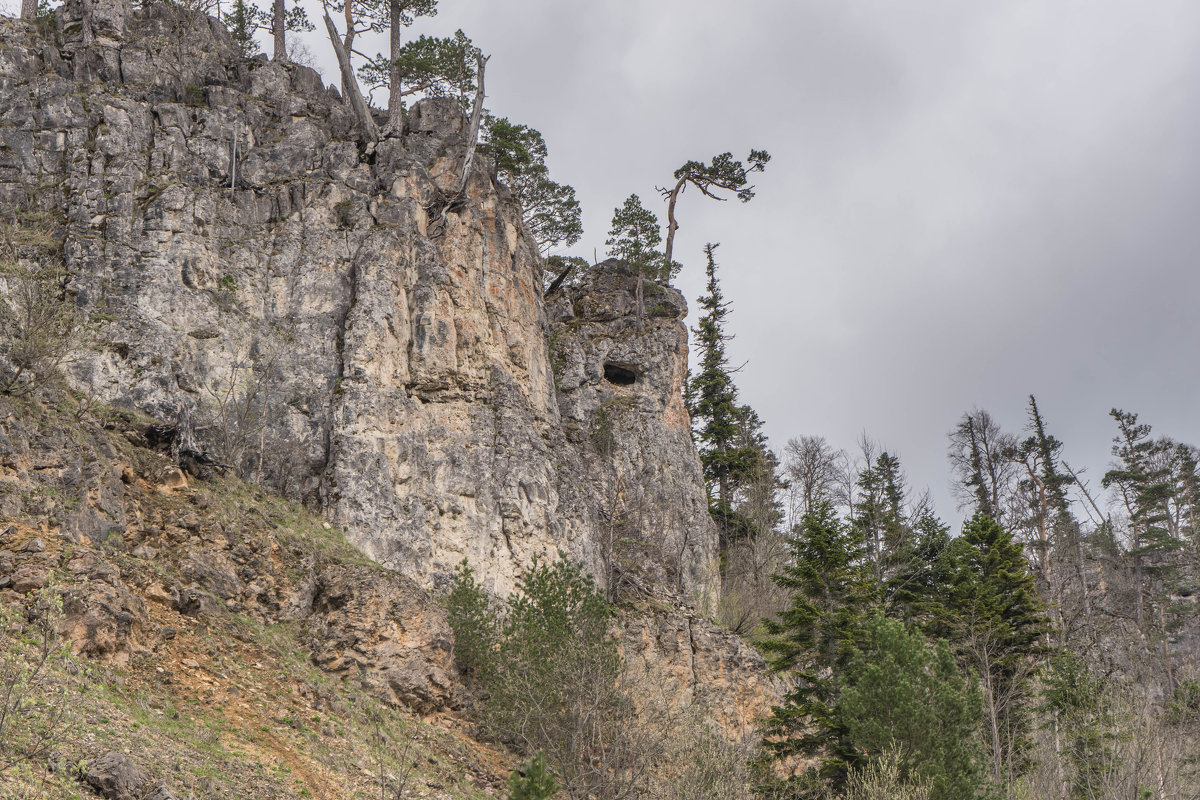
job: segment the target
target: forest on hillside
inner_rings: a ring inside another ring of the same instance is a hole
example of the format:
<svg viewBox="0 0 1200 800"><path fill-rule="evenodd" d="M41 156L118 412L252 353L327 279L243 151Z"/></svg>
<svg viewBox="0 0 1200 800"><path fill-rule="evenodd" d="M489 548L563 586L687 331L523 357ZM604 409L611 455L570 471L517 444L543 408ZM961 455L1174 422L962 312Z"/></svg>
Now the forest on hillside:
<svg viewBox="0 0 1200 800"><path fill-rule="evenodd" d="M1112 409L1112 461L1097 484L1064 458L1065 447L1030 395L1023 430L1005 431L985 409L967 410L949 433L945 446L957 496L969 520L957 531L941 521L928 493L909 489L900 457L864 435L852 454L815 435L790 439L779 457L766 441L758 414L740 401L724 348L729 303L723 300L710 247L704 313L696 332L701 361L689 384L689 406L723 548L722 623L753 641L797 684L763 729L768 762L809 765L787 780L766 783L766 792L789 797L902 798L1194 798L1200 796L1200 526L1200 448L1154 432L1135 412Z"/></svg>

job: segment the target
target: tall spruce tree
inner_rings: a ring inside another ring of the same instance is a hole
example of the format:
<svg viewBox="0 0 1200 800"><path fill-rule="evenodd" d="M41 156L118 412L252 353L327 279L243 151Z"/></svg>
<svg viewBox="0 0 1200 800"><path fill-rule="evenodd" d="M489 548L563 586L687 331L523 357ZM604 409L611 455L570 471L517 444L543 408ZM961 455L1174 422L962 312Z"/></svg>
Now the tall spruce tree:
<svg viewBox="0 0 1200 800"><path fill-rule="evenodd" d="M1031 728L1030 687L1035 662L1045 650L1039 642L1048 625L1030 568L1021 548L1007 531L985 515L978 514L966 523L960 536L952 540L940 556L929 602L932 612L926 627L927 634L954 642L960 659L978 676L984 700L985 734L995 783L1010 786L1025 769Z"/></svg>
<svg viewBox="0 0 1200 800"><path fill-rule="evenodd" d="M844 524L826 501L817 502L790 539L791 557L775 581L791 593L788 607L766 625L770 637L763 645L774 669L789 673L794 686L764 724L764 748L774 759L820 756L819 762L802 775L772 787L786 797L817 798L831 785L841 787L856 756L845 719L836 712L840 693L838 679L864 643L870 612L878 603L879 590L860 532Z"/></svg>
<svg viewBox="0 0 1200 800"><path fill-rule="evenodd" d="M884 451L859 475L857 483L860 493L853 523L860 529L876 571L876 577L881 583L891 575L897 567L910 538L910 534L904 515L904 508L906 493L905 482L898 458Z"/></svg>
<svg viewBox="0 0 1200 800"><path fill-rule="evenodd" d="M744 477L753 474L762 451L752 436L747 437L742 434L748 411L737 404L737 390L728 367L725 344L730 337L725 332L725 321L729 311L716 275L715 251L718 245L710 243L705 246L707 283L707 293L699 298L702 314L694 332L700 354L699 370L691 380L692 420L708 491L710 512L718 524L724 546L737 535L737 527L734 509L735 490Z"/></svg>

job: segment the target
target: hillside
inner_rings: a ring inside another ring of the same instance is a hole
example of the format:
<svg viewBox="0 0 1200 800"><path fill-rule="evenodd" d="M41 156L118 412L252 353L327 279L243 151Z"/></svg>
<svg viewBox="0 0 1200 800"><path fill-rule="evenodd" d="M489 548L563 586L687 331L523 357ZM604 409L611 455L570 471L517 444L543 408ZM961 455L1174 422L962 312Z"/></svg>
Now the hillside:
<svg viewBox="0 0 1200 800"><path fill-rule="evenodd" d="M484 158L476 158L461 195L452 190L465 156L466 117L454 99L424 99L409 110L405 136L363 142L347 104L309 68L241 56L221 23L172 5L92 2L90 28L74 2L33 23L0 18L0 265L9 331L0 372L0 593L6 612L8 728L17 762L0 766L11 796L198 797L504 797L509 772L523 760L479 727L481 695L462 674L442 601L455 566L468 564L497 601L509 596L534 558L578 562L619 610L611 630L655 755L641 782L665 798L696 764L699 745L740 775L757 726L783 688L754 650L707 619L718 600L717 542L682 394L687 359L686 302L676 289L650 282L643 290L635 274L613 261L545 299L541 265L516 203Z"/></svg>

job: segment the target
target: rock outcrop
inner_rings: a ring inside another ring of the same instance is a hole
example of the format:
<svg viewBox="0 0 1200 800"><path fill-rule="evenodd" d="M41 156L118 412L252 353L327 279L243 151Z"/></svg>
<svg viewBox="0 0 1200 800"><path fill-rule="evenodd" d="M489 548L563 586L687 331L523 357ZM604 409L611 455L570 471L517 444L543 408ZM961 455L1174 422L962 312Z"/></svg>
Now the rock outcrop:
<svg viewBox="0 0 1200 800"><path fill-rule="evenodd" d="M318 507L369 556L432 588L465 558L502 595L531 557L562 551L605 580L619 569L663 580L708 607L716 593L712 531L701 511L702 491L679 394L686 356L682 299L672 290L655 288L647 330L630 326L626 279L596 284L587 296L571 289L582 315L572 322L556 311L565 360L560 393L555 391L539 260L511 194L491 178L485 158L477 160L462 201L445 208L464 156L464 115L453 101L422 101L411 110L405 137L362 146L344 102L310 68L239 57L221 24L174 6L149 4L136 12L94 1L94 35L88 42L72 3L60 10L57 34L13 20L0 20L0 213L60 240L70 294L96 328L95 347L70 367L74 384L102 401L136 409L165 422L188 421L199 449L257 482ZM607 411L614 420L617 468L602 475L586 432ZM635 368L634 386L612 390L600 371L607 357ZM639 528L637 547L613 560L613 519ZM78 521L80 529L125 525L117 516Z"/></svg>
<svg viewBox="0 0 1200 800"><path fill-rule="evenodd" d="M596 510L592 529L598 532L603 560L614 588L656 586L688 597L702 609L715 608L717 583L716 534L707 506L704 484L682 395L687 369L686 301L678 290L650 281L643 281L644 316L637 311L637 275L615 260L594 267L578 284L564 288L547 304L551 322L550 349L564 431L580 456L590 497L588 507Z"/></svg>
<svg viewBox="0 0 1200 800"><path fill-rule="evenodd" d="M679 291L646 280L639 313L636 274L611 261L544 299L540 261L511 195L479 158L461 197L450 202L464 155L465 116L454 100L422 100L410 110L405 137L364 145L339 94L306 67L241 58L220 23L174 6L93 0L93 27L85 32L73 0L60 9L56 29L0 18L0 215L24 231L23 258L62 261L65 293L90 322L92 341L69 365L71 383L88 398L145 416L113 422L136 448L175 449L176 463L201 478L214 462L317 510L364 554L400 574L382 580L378 568L312 562L304 574L281 567L277 542L248 538L237 522L152 509L146 498L204 497L175 466L125 464L102 432L81 444L54 427L0 426L0 483L48 485L43 521L72 552L0 553L0 591L24 598L58 568L81 580L66 601L64 631L78 653L123 664L161 649L175 629L150 622L164 615L196 626L234 612L267 623L297 620L315 664L356 680L378 697L425 713L455 706L456 681L444 613L429 597L465 559L493 593L506 595L533 556L573 558L621 597L668 599L673 610L626 621L626 661L659 681L670 702L693 702L710 710L730 736L742 736L778 695L762 664L744 644L703 621L718 598L717 543L682 395L687 363L686 304ZM29 514L26 493L0 491L0 513ZM0 275L0 296L12 292L11 280Z"/></svg>

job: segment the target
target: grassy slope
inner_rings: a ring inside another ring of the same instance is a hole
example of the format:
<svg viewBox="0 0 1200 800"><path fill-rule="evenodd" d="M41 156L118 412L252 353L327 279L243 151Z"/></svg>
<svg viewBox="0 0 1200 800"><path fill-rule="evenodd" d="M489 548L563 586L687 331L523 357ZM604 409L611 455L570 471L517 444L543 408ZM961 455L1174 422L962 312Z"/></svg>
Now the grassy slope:
<svg viewBox="0 0 1200 800"><path fill-rule="evenodd" d="M234 604L204 619L180 615L162 588L185 583L179 564L196 537L180 542L169 539L172 523L186 520L204 540L210 527L236 532L254 550L268 552L278 581L299 581L314 563L369 563L340 536L303 508L227 476L192 482L189 489L167 493L153 480L170 462L165 454L132 444L122 432L139 421L108 411L102 424L76 422L70 412L2 399L9 418L32 430L66 436L89 457L111 460L114 469L124 470L128 530L103 544L102 554L121 571L122 580L145 599L152 635L148 648L119 665L80 658L57 661L51 678L70 686L75 721L55 749L72 762L116 749L127 753L182 797L258 798L295 797L336 798L381 797L381 783L409 774L405 797L466 798L496 796L513 757L472 741L466 721L447 714L421 720L401 709L386 708L352 680L326 674L312 664L299 621L275 621ZM19 493L23 511L0 521L0 550L17 551L34 536L44 539L58 582L67 591L75 579L63 569L75 550L46 525L56 512L82 502L48 480L16 477L10 469L0 471L0 492ZM0 774L0 796L75 796L80 784L68 779L49 779L46 760ZM154 558L136 558L131 552L140 543L156 548ZM108 444L117 458L101 455Z"/></svg>

